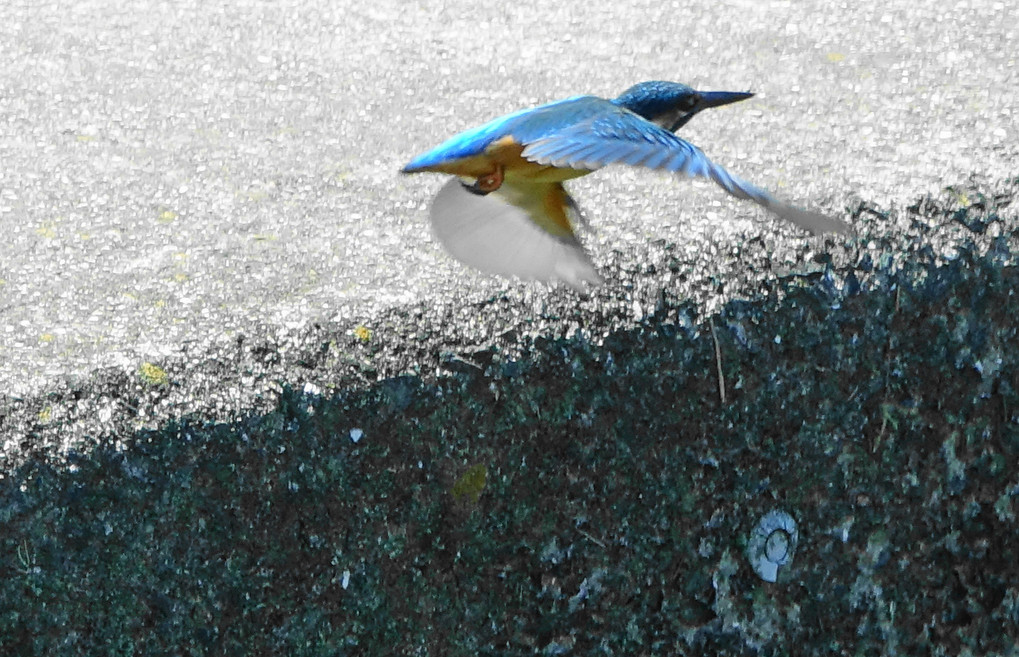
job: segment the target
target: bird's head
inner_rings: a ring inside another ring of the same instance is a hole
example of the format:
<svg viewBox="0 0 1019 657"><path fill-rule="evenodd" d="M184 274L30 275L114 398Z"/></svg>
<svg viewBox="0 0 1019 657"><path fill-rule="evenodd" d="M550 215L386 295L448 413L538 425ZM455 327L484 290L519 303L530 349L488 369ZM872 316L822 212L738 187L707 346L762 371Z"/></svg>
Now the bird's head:
<svg viewBox="0 0 1019 657"><path fill-rule="evenodd" d="M704 92L695 90L684 84L665 81L649 81L634 85L611 101L670 131L674 132L684 125L696 114L705 108L717 107L751 97L755 94L748 92Z"/></svg>

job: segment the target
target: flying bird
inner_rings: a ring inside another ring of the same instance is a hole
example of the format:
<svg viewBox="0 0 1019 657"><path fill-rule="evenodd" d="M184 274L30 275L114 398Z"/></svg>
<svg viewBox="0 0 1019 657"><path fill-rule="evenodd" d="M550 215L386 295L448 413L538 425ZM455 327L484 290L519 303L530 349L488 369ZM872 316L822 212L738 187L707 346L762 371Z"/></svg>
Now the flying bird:
<svg viewBox="0 0 1019 657"><path fill-rule="evenodd" d="M698 147L673 134L700 111L751 98L752 92L697 91L686 85L662 80L637 83L612 100L588 95L577 96L508 114L455 136L408 162L401 173L435 172L455 175L441 188L429 208L433 232L452 257L483 272L545 281L560 280L578 291L603 282L575 233L577 225L586 223L576 203L562 183L615 163L709 178L734 197L750 200L811 233L849 233L848 225L837 219L795 207L714 164Z"/></svg>

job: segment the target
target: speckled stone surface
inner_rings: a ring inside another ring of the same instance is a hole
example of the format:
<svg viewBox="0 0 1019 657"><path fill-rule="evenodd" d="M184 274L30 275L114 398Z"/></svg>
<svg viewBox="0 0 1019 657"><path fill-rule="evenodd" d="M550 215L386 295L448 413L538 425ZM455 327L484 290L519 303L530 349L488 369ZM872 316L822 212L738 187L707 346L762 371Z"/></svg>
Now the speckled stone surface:
<svg viewBox="0 0 1019 657"><path fill-rule="evenodd" d="M313 2L161 3L7 3L0 7L0 540L0 652L19 654L391 654L728 654L1015 654L1019 635L1019 413L1015 290L1017 257L1016 9L1013 3L888 3L835 8L819 2L512 4L376 2L354 8ZM682 133L723 166L796 202L843 216L858 229L858 240L807 240L709 186L628 169L602 171L571 186L596 229L585 239L609 284L585 299L565 290L478 277L447 259L427 235L426 208L439 177L396 175L403 162L451 134L501 113L577 93L615 94L636 80L670 78L708 89L754 90L756 98L697 118ZM792 562L769 584L756 576L746 548L760 519L777 510L796 519L798 539Z"/></svg>

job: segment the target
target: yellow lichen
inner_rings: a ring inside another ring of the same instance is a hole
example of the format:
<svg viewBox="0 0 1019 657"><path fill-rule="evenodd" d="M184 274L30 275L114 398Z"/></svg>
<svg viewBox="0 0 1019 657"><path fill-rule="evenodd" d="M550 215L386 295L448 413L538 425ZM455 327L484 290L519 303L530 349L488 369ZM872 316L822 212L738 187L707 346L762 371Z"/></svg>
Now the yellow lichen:
<svg viewBox="0 0 1019 657"><path fill-rule="evenodd" d="M372 337L372 331L368 328L362 325L359 325L353 329L354 336L364 343L368 343Z"/></svg>
<svg viewBox="0 0 1019 657"><path fill-rule="evenodd" d="M161 386L168 384L168 375L165 370L149 362L143 362L139 368L139 376L145 384L152 386Z"/></svg>

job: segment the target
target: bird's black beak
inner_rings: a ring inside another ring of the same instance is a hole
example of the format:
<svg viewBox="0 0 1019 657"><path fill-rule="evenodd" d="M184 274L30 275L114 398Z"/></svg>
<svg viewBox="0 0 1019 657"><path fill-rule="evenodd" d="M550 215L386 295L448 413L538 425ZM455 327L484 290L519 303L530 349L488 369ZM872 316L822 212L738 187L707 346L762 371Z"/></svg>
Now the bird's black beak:
<svg viewBox="0 0 1019 657"><path fill-rule="evenodd" d="M712 92L698 92L698 100L692 109L685 114L679 117L669 129L674 132L684 125L695 115L702 110L710 108L718 107L747 99L755 95L751 92L740 92L714 91Z"/></svg>
<svg viewBox="0 0 1019 657"><path fill-rule="evenodd" d="M736 92L719 91L715 92L700 92L700 100L697 104L696 111L721 106L750 98L755 95L751 92Z"/></svg>

